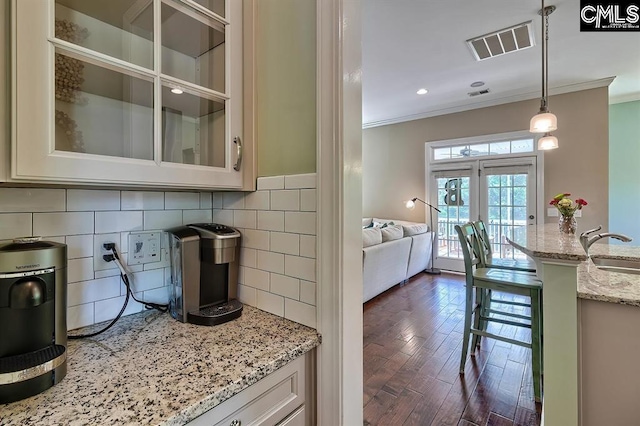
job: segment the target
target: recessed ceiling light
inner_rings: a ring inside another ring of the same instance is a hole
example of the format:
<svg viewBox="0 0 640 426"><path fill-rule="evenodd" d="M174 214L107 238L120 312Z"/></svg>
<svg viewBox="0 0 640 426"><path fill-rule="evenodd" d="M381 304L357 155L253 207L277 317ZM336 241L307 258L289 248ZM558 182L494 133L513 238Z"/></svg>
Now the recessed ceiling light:
<svg viewBox="0 0 640 426"><path fill-rule="evenodd" d="M475 88L476 87L480 87L484 85L485 83L482 81L475 81L477 82L473 82L470 86Z"/></svg>
<svg viewBox="0 0 640 426"><path fill-rule="evenodd" d="M418 95L423 95L428 93L428 90L424 88L422 88L420 89L416 92Z"/></svg>
<svg viewBox="0 0 640 426"><path fill-rule="evenodd" d="M171 89L171 92L175 94L182 94L184 93L182 89L178 88L175 88Z"/></svg>

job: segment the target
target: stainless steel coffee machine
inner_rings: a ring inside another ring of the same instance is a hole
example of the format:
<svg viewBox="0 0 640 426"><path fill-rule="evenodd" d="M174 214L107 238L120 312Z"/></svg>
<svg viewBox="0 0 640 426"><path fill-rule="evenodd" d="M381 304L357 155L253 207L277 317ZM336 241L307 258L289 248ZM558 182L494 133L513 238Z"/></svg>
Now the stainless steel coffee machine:
<svg viewBox="0 0 640 426"><path fill-rule="evenodd" d="M46 241L41 241L39 237L29 237L0 243L0 403L13 402L39 393L49 388L63 379L66 373L66 361L67 331L66 322L67 248L65 244Z"/></svg>
<svg viewBox="0 0 640 426"><path fill-rule="evenodd" d="M214 325L224 323L240 316L244 306L236 299L238 281L240 240L241 234L235 229L224 225L199 223L183 226L167 230L170 240L171 282L170 303L170 314L180 321L203 325Z"/></svg>

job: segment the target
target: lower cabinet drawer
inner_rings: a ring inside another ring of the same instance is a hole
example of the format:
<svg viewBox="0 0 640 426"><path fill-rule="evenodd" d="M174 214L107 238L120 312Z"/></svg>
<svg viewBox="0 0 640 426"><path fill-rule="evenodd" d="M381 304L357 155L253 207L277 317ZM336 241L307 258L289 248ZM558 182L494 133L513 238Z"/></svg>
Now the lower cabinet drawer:
<svg viewBox="0 0 640 426"><path fill-rule="evenodd" d="M293 413L288 417L278 424L278 426L306 426L305 422L306 418L305 406L301 406Z"/></svg>
<svg viewBox="0 0 640 426"><path fill-rule="evenodd" d="M188 423L189 426L275 426L305 403L305 367L308 353L293 361L199 417ZM282 423L289 425L304 425L304 411L300 423Z"/></svg>

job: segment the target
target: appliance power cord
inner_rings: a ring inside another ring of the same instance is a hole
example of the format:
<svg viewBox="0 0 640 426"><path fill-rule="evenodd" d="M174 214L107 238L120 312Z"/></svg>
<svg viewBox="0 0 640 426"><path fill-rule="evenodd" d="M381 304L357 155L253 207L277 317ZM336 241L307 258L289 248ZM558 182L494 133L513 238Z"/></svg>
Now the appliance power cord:
<svg viewBox="0 0 640 426"><path fill-rule="evenodd" d="M78 339L94 337L110 329L122 316L128 304L130 297L137 302L144 305L145 309L154 309L164 313L168 311L169 305L167 304L160 304L142 301L136 298L131 288L131 285L127 275L128 275L122 264L120 262L118 253L114 246L110 247L112 254L103 256L104 260L108 262L114 261L120 270L120 276L126 288L126 295L124 303L121 309L117 315L107 326L100 330L89 334L73 335L68 335L68 339Z"/></svg>

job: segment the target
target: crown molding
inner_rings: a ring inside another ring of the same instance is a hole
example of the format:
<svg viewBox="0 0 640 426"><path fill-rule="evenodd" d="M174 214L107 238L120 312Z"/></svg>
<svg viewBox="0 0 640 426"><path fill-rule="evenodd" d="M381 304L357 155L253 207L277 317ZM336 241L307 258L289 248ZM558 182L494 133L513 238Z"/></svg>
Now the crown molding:
<svg viewBox="0 0 640 426"><path fill-rule="evenodd" d="M609 104L611 105L616 104L636 101L640 100L640 92L636 92L636 93L627 94L615 96L611 96L609 99Z"/></svg>
<svg viewBox="0 0 640 426"><path fill-rule="evenodd" d="M361 127L365 129L421 119L460 112L528 100L540 98L540 91L524 93L492 99L486 101L448 107L405 116L365 123ZM549 92L550 96L557 95L609 86L614 81L615 77L606 78L551 88ZM628 101L640 99L640 94L636 94L637 99L629 99Z"/></svg>

